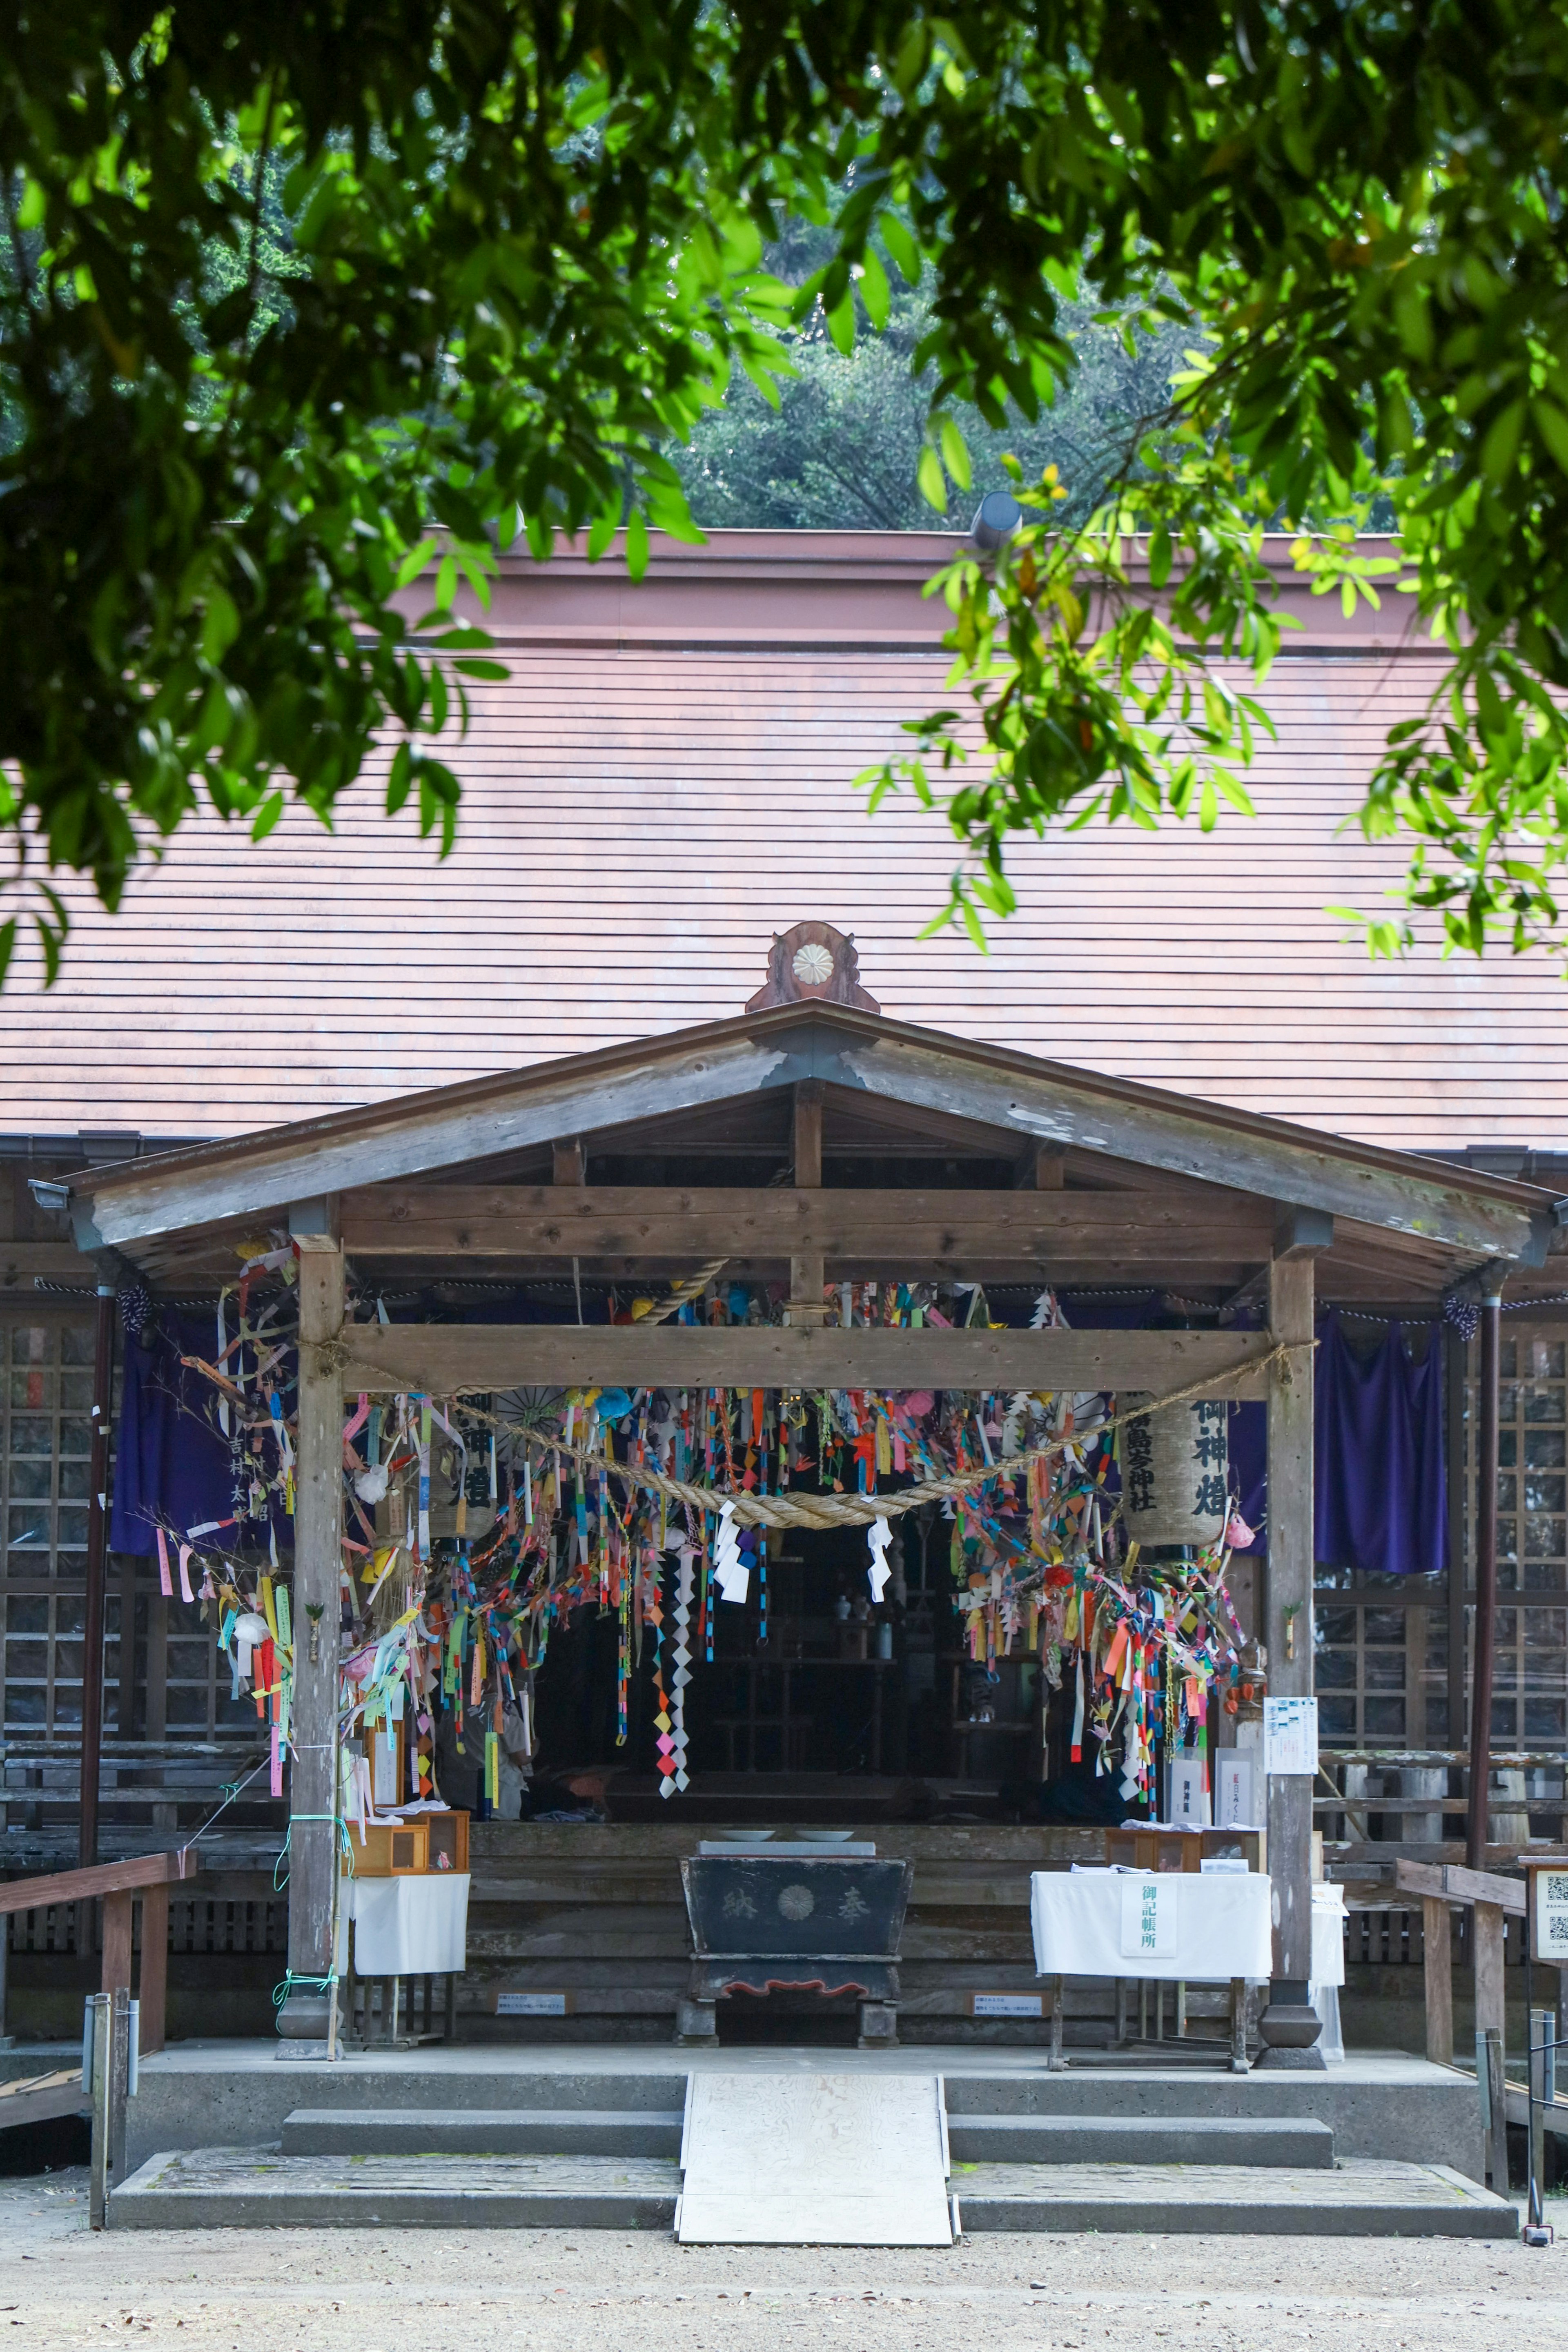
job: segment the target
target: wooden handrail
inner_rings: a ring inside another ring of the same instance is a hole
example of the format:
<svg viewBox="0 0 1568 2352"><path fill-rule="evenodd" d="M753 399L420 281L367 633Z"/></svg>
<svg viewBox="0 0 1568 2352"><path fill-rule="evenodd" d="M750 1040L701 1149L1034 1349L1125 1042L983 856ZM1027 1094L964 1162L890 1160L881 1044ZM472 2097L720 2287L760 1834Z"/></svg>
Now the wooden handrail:
<svg viewBox="0 0 1568 2352"><path fill-rule="evenodd" d="M1527 1906L1525 1881L1456 1865L1429 1864L1402 1858L1395 1860L1394 1874L1395 1886L1404 1891L1462 1905L1489 1904L1506 1914L1524 1917Z"/></svg>
<svg viewBox="0 0 1568 2352"><path fill-rule="evenodd" d="M67 1903L135 1892L194 1879L200 1874L200 1856L193 1846L159 1853L0 1883L0 1916Z"/></svg>

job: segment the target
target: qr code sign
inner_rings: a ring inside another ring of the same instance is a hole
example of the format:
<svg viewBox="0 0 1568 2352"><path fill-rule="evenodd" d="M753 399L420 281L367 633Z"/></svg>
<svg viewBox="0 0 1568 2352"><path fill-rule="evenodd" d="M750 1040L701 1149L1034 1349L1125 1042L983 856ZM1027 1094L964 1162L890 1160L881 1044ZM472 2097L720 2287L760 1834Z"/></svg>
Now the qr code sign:
<svg viewBox="0 0 1568 2352"><path fill-rule="evenodd" d="M1568 1960L1568 1871L1540 1872L1537 1882L1537 1918L1539 1948L1542 1957L1562 1956Z"/></svg>

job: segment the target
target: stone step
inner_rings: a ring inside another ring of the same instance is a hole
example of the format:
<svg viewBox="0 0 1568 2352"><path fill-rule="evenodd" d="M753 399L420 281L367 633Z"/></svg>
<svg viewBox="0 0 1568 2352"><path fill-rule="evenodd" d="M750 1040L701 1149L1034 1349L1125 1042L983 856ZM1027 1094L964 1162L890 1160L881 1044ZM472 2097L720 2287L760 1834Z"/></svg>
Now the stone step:
<svg viewBox="0 0 1568 2352"><path fill-rule="evenodd" d="M672 2158L553 2155L287 2156L269 2148L212 2148L154 2156L111 2195L110 2221L114 2228L365 2227L668 2229L673 2227L681 2176ZM1513 2239L1519 2231L1516 2207L1447 2168L1352 2159L1333 2169L1190 2165L954 2163L952 2182L964 2231L1131 2232L1354 2235Z"/></svg>
<svg viewBox="0 0 1568 2352"><path fill-rule="evenodd" d="M479 2108L430 2106L416 2108L296 2108L283 2121L281 2144L284 2157L455 2155L536 2155L679 2158L683 2118L682 2109Z"/></svg>
<svg viewBox="0 0 1568 2352"><path fill-rule="evenodd" d="M1516 2206L1446 2167L1351 2158L1333 2169L1211 2165L954 2163L951 2182L965 2234L996 2231L1183 2233L1206 2235L1356 2235L1514 2240L1520 2223Z"/></svg>
<svg viewBox="0 0 1568 2352"><path fill-rule="evenodd" d="M673 2158L552 2155L286 2156L268 2148L209 2148L153 2156L111 2194L110 2220L112 2228L365 2227L672 2229L680 2179Z"/></svg>
<svg viewBox="0 0 1568 2352"><path fill-rule="evenodd" d="M952 2114L947 2126L952 2159L984 2164L1129 2164L1146 2166L1191 2164L1331 2169L1334 2157L1334 2134L1329 2124L1311 2119L1240 2118L1197 2116L1148 2117L1107 2116Z"/></svg>

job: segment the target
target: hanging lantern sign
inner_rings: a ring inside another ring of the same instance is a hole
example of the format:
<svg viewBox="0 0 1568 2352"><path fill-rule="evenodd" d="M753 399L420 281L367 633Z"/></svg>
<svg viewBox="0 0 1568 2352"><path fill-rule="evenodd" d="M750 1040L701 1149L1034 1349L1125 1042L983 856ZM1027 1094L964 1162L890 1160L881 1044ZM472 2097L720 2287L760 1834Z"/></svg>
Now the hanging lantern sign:
<svg viewBox="0 0 1568 2352"><path fill-rule="evenodd" d="M1207 1545L1220 1539L1227 1511L1227 1405L1222 1399L1194 1401L1128 1422L1121 1432L1121 1458L1125 1514L1128 1534L1144 1546ZM1135 1411L1152 1401L1147 1393L1126 1396L1124 1410Z"/></svg>

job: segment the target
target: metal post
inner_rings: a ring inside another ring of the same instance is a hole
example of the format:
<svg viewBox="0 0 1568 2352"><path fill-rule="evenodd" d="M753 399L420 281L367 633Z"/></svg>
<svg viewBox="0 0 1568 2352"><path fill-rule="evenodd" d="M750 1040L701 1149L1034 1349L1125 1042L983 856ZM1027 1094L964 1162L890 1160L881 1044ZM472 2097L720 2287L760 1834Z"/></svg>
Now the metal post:
<svg viewBox="0 0 1568 2352"><path fill-rule="evenodd" d="M89 2093L91 2107L91 2136L89 2167L89 2227L96 2231L106 2227L110 2127L109 2050L110 1996L101 1993L88 1997L85 2007L83 2050L84 2089Z"/></svg>
<svg viewBox="0 0 1568 2352"><path fill-rule="evenodd" d="M101 1751L105 1590L109 1522L108 1497L113 1366L115 1292L112 1284L100 1280L97 1294L84 1629L79 1858L81 1867L90 1867L98 1861L98 1826ZM122 1643L132 1641L133 1629L122 1629Z"/></svg>
<svg viewBox="0 0 1568 2352"><path fill-rule="evenodd" d="M1470 1744L1466 1853L1467 1867L1484 1869L1488 1823L1488 1793L1496 1613L1500 1390L1500 1284L1484 1298L1480 1322L1480 1368L1476 1482L1476 1611L1473 1640Z"/></svg>
<svg viewBox="0 0 1568 2352"><path fill-rule="evenodd" d="M1554 2041L1552 2015L1549 2011L1530 2009L1529 2012L1528 2069L1528 2196L1527 2217L1531 2225L1540 2226L1543 2220L1542 2206L1545 2142L1545 2073L1550 2046Z"/></svg>

